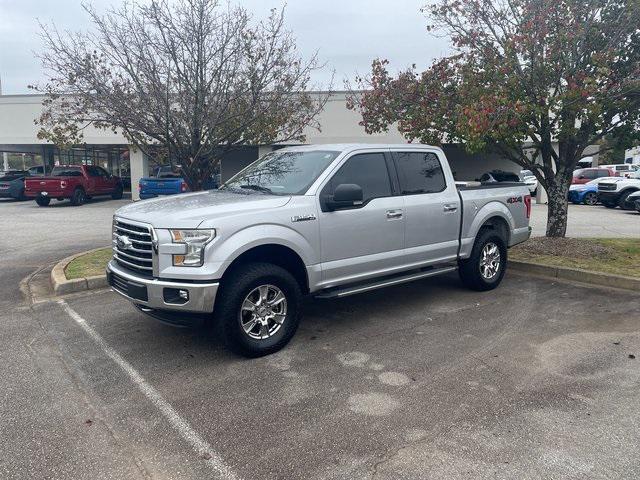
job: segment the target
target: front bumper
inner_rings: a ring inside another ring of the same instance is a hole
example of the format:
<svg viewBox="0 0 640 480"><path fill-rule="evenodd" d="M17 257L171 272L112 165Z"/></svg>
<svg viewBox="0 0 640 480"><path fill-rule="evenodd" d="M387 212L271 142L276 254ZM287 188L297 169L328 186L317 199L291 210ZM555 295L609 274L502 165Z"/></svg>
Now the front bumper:
<svg viewBox="0 0 640 480"><path fill-rule="evenodd" d="M614 192L598 191L598 201L602 203L616 204L617 203L619 198L619 194L618 192Z"/></svg>
<svg viewBox="0 0 640 480"><path fill-rule="evenodd" d="M144 277L124 269L112 260L107 266L106 274L108 282L114 291L126 298L146 313L151 314L149 309L161 311L207 313L213 312L215 299L220 282L210 282L200 283L157 279ZM176 291L187 291L188 299L181 298L176 295Z"/></svg>
<svg viewBox="0 0 640 480"><path fill-rule="evenodd" d="M584 199L585 191L571 190L570 189L568 196L568 200L573 203L582 203Z"/></svg>

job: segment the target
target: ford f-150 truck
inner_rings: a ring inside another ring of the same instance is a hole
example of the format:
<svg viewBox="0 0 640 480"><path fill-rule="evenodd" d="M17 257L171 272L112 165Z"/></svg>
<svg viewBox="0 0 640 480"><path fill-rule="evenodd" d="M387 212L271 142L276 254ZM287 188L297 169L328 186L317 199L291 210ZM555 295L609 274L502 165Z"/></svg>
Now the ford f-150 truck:
<svg viewBox="0 0 640 480"><path fill-rule="evenodd" d="M86 200L95 196L108 195L115 199L121 199L123 195L123 186L119 177L113 176L101 167L82 165L68 165L66 166L55 166L52 170L50 176L31 178L25 179L25 195L30 198L35 198L36 203L40 206L48 206L52 198L59 200L70 199L72 205L78 206L84 204Z"/></svg>
<svg viewBox="0 0 640 480"><path fill-rule="evenodd" d="M230 348L244 356L260 356L280 349L293 337L299 322L302 295L309 294L324 298L341 297L458 270L463 283L474 290L489 290L498 286L506 270L507 248L530 238L531 197L524 183L456 184L444 153L438 148L422 145L321 145L291 147L269 153L255 161L216 190L143 201L120 208L113 217L113 258L106 269L110 286L144 312L165 322L187 324L211 320Z"/></svg>

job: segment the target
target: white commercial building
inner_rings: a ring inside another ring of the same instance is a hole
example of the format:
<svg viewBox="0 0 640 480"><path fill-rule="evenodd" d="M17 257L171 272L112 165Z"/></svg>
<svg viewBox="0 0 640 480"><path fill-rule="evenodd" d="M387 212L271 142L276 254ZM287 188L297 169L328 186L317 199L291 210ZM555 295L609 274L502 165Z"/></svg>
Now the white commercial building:
<svg viewBox="0 0 640 480"><path fill-rule="evenodd" d="M119 175L133 186L132 191L133 200L137 199L138 180L150 173L149 161L141 152L131 148L123 136L107 131L89 128L84 133L85 144L62 150L43 140L38 139L38 126L35 122L42 110L42 95L5 95L0 97L0 151L3 157L4 167L21 169L38 165L75 164L81 163L100 165L115 175ZM321 130L306 129L306 143L312 144L335 143L407 143L395 128L386 133L369 135L359 123L361 119L359 113L346 109L346 92L337 92L332 94L319 118ZM460 145L451 144L443 146L458 180L472 180L478 178L485 172L496 169L518 172L520 168L513 163L497 155L469 155ZM223 181L274 147L270 145L245 146L222 157L220 173Z"/></svg>

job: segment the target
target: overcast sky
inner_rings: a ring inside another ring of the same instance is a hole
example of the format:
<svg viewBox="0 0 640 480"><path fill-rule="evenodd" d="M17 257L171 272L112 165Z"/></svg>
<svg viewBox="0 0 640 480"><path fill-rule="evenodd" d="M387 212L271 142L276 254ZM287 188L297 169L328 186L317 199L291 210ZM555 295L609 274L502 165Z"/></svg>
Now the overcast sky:
<svg viewBox="0 0 640 480"><path fill-rule="evenodd" d="M392 70L402 69L414 63L425 68L435 58L447 53L447 44L445 40L429 36L426 31L427 21L419 9L427 0L288 0L286 7L286 19L288 27L297 38L299 50L307 57L319 49L319 59L328 66L314 76L314 83L320 87L326 85L332 70L336 71L333 89L342 89L344 79L369 72L372 58L378 57L390 59ZM28 93L27 85L45 81L39 61L33 54L41 49L38 21L55 24L62 29L82 30L88 26L88 20L79 0L0 0L0 75L4 94ZM261 0L237 1L258 18L266 17L270 8L283 6L283 1ZM93 0L92 4L101 11L122 0Z"/></svg>

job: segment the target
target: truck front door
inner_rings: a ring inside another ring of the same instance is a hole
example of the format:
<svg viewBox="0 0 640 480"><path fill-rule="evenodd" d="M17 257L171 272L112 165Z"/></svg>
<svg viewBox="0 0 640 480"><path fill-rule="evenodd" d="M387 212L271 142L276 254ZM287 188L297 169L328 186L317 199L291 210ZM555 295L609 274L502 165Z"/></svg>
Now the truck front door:
<svg viewBox="0 0 640 480"><path fill-rule="evenodd" d="M347 283L390 272L401 264L404 240L404 230L403 197L394 194L389 169L392 165L388 156L382 151L377 152L356 153L347 159L321 189L319 215L322 280L325 287ZM357 184L363 189L363 201L361 205L329 212L323 205L323 200L332 196L335 189L339 184Z"/></svg>
<svg viewBox="0 0 640 480"><path fill-rule="evenodd" d="M405 219L405 260L408 266L421 266L451 261L457 259L461 213L461 202L454 181L447 182L442 163L446 161L435 152L418 152L414 151L396 151L392 153L397 171L400 189L404 201Z"/></svg>

